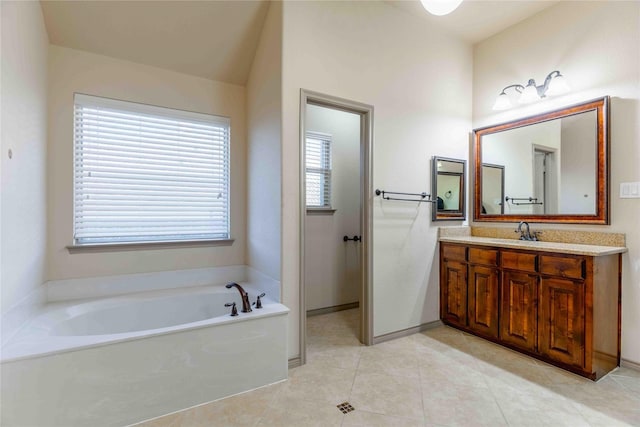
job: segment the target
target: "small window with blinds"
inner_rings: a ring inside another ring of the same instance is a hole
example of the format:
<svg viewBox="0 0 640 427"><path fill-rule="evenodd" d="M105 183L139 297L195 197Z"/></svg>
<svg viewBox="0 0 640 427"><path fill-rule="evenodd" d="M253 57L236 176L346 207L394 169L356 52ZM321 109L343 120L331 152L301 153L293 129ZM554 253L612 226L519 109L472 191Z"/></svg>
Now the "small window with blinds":
<svg viewBox="0 0 640 427"><path fill-rule="evenodd" d="M219 240L229 239L229 165L230 121L226 118L85 95L75 94L74 141L74 245Z"/></svg>
<svg viewBox="0 0 640 427"><path fill-rule="evenodd" d="M307 208L327 209L331 209L331 135L324 134L313 132L307 132L305 152L306 158L305 162L306 180L306 202Z"/></svg>

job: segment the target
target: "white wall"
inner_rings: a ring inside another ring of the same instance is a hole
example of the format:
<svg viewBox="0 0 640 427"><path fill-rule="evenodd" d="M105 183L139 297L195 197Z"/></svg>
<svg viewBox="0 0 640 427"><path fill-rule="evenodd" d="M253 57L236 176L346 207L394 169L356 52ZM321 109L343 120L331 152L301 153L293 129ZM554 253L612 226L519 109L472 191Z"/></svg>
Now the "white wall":
<svg viewBox="0 0 640 427"><path fill-rule="evenodd" d="M331 205L335 212L330 215L307 214L305 222L305 284L306 310L331 307L359 301L360 281L360 243L342 241L345 234L351 238L355 235L361 235L360 218L360 116L349 112L312 105L306 105L306 130L330 134L332 138L332 171L331 178L332 198Z"/></svg>
<svg viewBox="0 0 640 427"><path fill-rule="evenodd" d="M13 305L34 290L45 281L47 224L46 216L47 198L46 176L47 88L47 56L48 40L39 2L1 1L1 76L0 83L1 117L1 145L0 156L1 173L0 224L1 242L0 255L1 309L3 314ZM8 150L14 154L9 160Z"/></svg>
<svg viewBox="0 0 640 427"><path fill-rule="evenodd" d="M622 358L640 364L640 342L638 331L640 320L640 235L636 223L640 215L640 199L619 199L619 186L621 182L640 181L640 63L640 2L561 2L475 46L474 52L473 125L479 127L541 112L607 95L612 96L611 111L611 226L597 226L563 225L562 228L618 232L626 233L628 253L623 256L622 288ZM532 77L540 82L550 71L559 69L568 80L572 90L569 94L532 105L495 114L490 108L503 87L512 83L521 83ZM535 225L534 229L559 228L553 224L546 226Z"/></svg>
<svg viewBox="0 0 640 427"><path fill-rule="evenodd" d="M240 86L222 83L103 56L51 45L49 52L49 74L48 189L49 193L48 216L48 280L72 278L241 264L245 263L245 204L246 196L245 89ZM232 246L187 248L71 254L64 248L72 243L73 187L73 98L74 92L230 117L231 121L231 167L230 200L231 236L235 241Z"/></svg>
<svg viewBox="0 0 640 427"><path fill-rule="evenodd" d="M283 182L282 275L284 304L290 307L290 351L294 357L299 349L299 245L300 241L299 152L299 95L302 88L374 105L374 187L392 191L430 192L430 158L435 155L467 160L469 131L471 127L471 48L465 44L446 36L420 19L382 2L288 2L284 4L283 95ZM382 201L371 194L374 212L373 261L374 335L378 336L438 319L438 263L436 255L436 226L432 225L430 207L426 204Z"/></svg>
<svg viewBox="0 0 640 427"><path fill-rule="evenodd" d="M259 43L247 83L247 120L248 124L247 179L247 263L278 281L281 276L281 163L282 109L282 4L278 2L271 2L265 21Z"/></svg>

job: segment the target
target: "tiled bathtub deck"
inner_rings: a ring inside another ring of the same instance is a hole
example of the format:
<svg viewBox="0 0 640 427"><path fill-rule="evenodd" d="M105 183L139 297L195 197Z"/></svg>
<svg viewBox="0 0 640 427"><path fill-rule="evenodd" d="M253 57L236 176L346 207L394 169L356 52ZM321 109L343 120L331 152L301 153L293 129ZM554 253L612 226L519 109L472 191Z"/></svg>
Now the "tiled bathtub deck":
<svg viewBox="0 0 640 427"><path fill-rule="evenodd" d="M308 318L308 364L291 370L287 382L204 405L140 424L145 427L174 426L411 426L542 426L546 427L567 426L640 426L640 372L621 368L595 383L448 327L442 327L371 347L361 346L356 339L357 309ZM344 414L336 406L348 401L355 410Z"/></svg>

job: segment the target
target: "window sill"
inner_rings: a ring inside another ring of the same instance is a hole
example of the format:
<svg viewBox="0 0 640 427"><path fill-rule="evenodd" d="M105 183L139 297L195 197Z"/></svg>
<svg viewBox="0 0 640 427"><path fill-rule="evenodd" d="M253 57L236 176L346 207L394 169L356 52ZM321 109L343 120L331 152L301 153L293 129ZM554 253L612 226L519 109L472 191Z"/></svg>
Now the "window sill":
<svg viewBox="0 0 640 427"><path fill-rule="evenodd" d="M215 240L172 241L152 242L109 243L76 245L69 245L66 248L70 254L100 252L112 252L129 251L146 250L167 249L197 247L230 246L234 243L234 239L217 239Z"/></svg>
<svg viewBox="0 0 640 427"><path fill-rule="evenodd" d="M326 208L307 208L306 211L307 215L333 215L336 211L336 209Z"/></svg>

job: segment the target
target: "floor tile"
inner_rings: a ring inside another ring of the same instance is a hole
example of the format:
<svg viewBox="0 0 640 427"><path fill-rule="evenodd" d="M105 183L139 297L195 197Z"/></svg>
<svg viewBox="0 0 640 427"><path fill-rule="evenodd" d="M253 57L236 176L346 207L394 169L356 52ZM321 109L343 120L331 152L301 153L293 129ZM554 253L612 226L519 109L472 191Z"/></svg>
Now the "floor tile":
<svg viewBox="0 0 640 427"><path fill-rule="evenodd" d="M368 358L362 357L359 362L358 369L358 373L366 373L371 374L375 373L419 379L420 373L418 362L416 356L399 356L395 357L375 358Z"/></svg>
<svg viewBox="0 0 640 427"><path fill-rule="evenodd" d="M260 427L272 426L277 427L340 427L344 416L335 405L316 401L309 401L301 399L290 399L288 400L279 401L277 405L272 406L266 410L262 418L256 425Z"/></svg>
<svg viewBox="0 0 640 427"><path fill-rule="evenodd" d="M625 389L639 397L640 397L640 377L619 375L613 376L612 374L611 378L616 382L624 387Z"/></svg>
<svg viewBox="0 0 640 427"><path fill-rule="evenodd" d="M423 420L424 416L421 399L422 395L419 380L405 377L371 373L357 373L349 401L355 408L384 415Z"/></svg>
<svg viewBox="0 0 640 427"><path fill-rule="evenodd" d="M275 385L271 387L263 388L224 399L195 407L185 413L181 421L181 426L196 427L203 427L215 425L226 426L251 427L256 425L269 405L274 399L280 385Z"/></svg>
<svg viewBox="0 0 640 427"><path fill-rule="evenodd" d="M307 349L307 364L321 365L332 368L350 369L355 370L358 366L362 350L362 347L358 346L333 345L326 344L322 345L310 345Z"/></svg>
<svg viewBox="0 0 640 427"><path fill-rule="evenodd" d="M564 397L581 410L588 408L592 410L615 418L615 415L620 412L640 410L640 397L633 393L630 393L624 386L620 384L611 376L606 376L597 382L590 382L579 385L570 385L564 384L558 385L554 385L550 387L555 393Z"/></svg>
<svg viewBox="0 0 640 427"><path fill-rule="evenodd" d="M359 311L355 309L307 318L307 364L289 370L289 379L285 382L196 407L141 423L136 427L263 426L294 427L317 426L375 426L472 427L478 426L607 427L640 426L640 372L626 368L619 368L596 383L535 359L449 327L442 326L409 336L368 347L361 345L358 339ZM355 409L345 415L335 406L347 400Z"/></svg>
<svg viewBox="0 0 640 427"><path fill-rule="evenodd" d="M344 427L353 427L357 426L368 427L396 427L400 426L405 427L425 427L424 421L420 420L410 419L384 415L360 410L356 410L345 415L342 425Z"/></svg>
<svg viewBox="0 0 640 427"><path fill-rule="evenodd" d="M488 427L507 426L507 423L493 396L487 388L465 387L461 388L451 386L443 388L434 388L423 384L422 388L423 396L423 403L426 421L439 425L467 427L467 426Z"/></svg>
<svg viewBox="0 0 640 427"><path fill-rule="evenodd" d="M182 427L184 426L183 422L184 416L190 411L188 410L183 411L150 420L135 424L135 427Z"/></svg>
<svg viewBox="0 0 640 427"><path fill-rule="evenodd" d="M504 397L495 398L505 418L510 426L533 427L547 426L562 427L590 427L589 423L581 414L575 406L565 399L558 399L554 397L541 397L532 395L516 394L508 398Z"/></svg>
<svg viewBox="0 0 640 427"><path fill-rule="evenodd" d="M332 368L320 365L306 364L306 365L290 370L288 381L284 383L279 393L279 397L280 401L287 400L284 398L295 398L319 401L336 405L344 401L348 400L353 384L355 375L355 370Z"/></svg>

